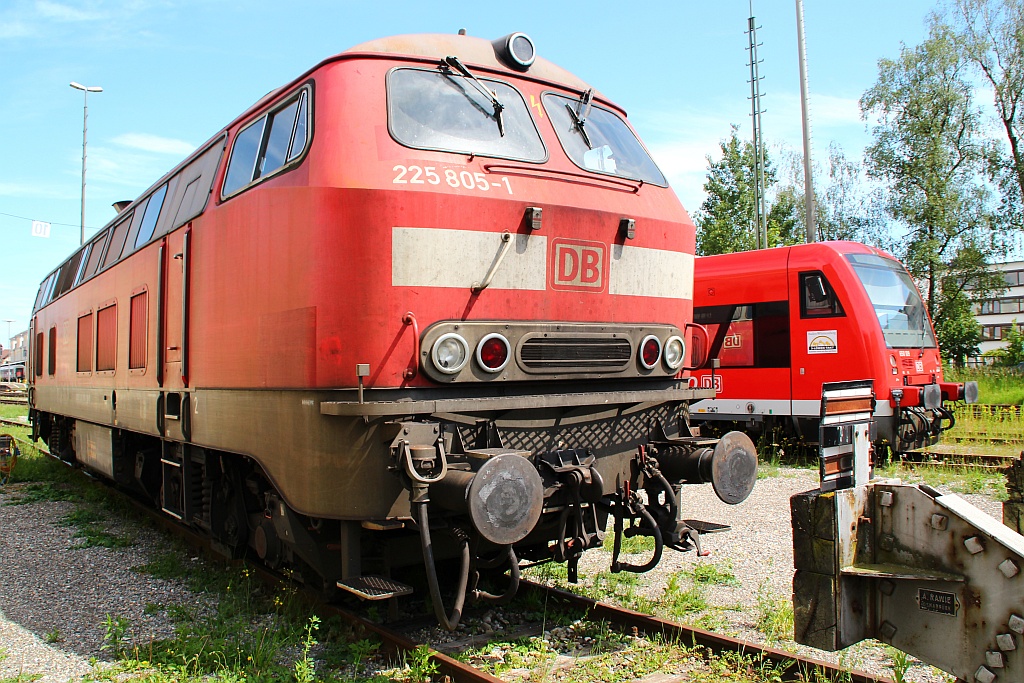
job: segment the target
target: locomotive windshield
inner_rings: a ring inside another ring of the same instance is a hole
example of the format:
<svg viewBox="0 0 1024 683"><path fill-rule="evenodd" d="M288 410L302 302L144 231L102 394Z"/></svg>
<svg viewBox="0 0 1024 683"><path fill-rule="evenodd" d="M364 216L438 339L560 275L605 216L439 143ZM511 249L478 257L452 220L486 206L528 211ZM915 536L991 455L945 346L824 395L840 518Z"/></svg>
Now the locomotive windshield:
<svg viewBox="0 0 1024 683"><path fill-rule="evenodd" d="M925 307L916 287L902 265L893 260L870 254L847 254L846 258L850 261L872 304L888 347L893 348L934 348L936 344Z"/></svg>
<svg viewBox="0 0 1024 683"><path fill-rule="evenodd" d="M546 160L547 152L524 99L517 89L503 82L487 79L476 79L495 93L493 98L486 97L472 79L451 72L445 73L436 70L396 69L389 74L387 83L389 126L392 135L399 143L412 148L444 151L537 162Z"/></svg>
<svg viewBox="0 0 1024 683"><path fill-rule="evenodd" d="M650 183L664 187L669 183L626 123L613 112L591 105L589 91L580 98L574 99L552 93L544 94L544 105L565 152L576 165L586 170Z"/></svg>

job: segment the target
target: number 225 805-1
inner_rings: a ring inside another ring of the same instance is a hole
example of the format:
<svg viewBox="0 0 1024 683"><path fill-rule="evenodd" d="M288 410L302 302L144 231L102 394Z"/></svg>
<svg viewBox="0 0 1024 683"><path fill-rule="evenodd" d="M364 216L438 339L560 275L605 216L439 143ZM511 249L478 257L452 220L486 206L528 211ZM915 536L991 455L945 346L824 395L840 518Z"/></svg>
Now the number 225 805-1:
<svg viewBox="0 0 1024 683"><path fill-rule="evenodd" d="M393 184L422 184L439 185L443 182L453 188L463 188L469 190L490 191L494 188L507 190L508 194L514 194L507 176L502 176L499 181L491 181L486 174L481 172L459 171L431 166L405 165L395 165L392 170L397 174L393 179Z"/></svg>

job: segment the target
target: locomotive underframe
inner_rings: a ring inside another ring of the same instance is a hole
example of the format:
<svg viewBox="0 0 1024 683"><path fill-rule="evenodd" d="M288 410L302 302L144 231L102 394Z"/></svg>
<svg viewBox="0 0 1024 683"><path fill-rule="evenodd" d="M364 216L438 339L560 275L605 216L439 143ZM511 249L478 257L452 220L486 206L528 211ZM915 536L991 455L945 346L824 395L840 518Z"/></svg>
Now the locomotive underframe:
<svg viewBox="0 0 1024 683"><path fill-rule="evenodd" d="M531 394L527 388L510 389L505 397L468 397L464 386L460 391L401 392L367 391L362 404L349 392L201 390L179 391L91 391L59 389L33 388L33 406L72 405L82 408L79 416L57 415L33 408L36 435L49 443L51 452L102 474L161 508L165 513L206 533L224 554L237 557L250 550L273 568L288 564L302 570L299 574L323 590L369 569L387 575L392 568L422 563L415 548L425 528L432 530L432 558L471 557L473 568L515 559L569 561L571 578L582 551L602 545L609 516L615 517L617 536L654 535L658 548L649 562L638 566L618 562L618 542L613 558L614 570L644 571L656 565L664 545L682 550L699 545L699 535L681 521L681 484L714 481L720 495L747 495L757 468L752 446L741 445L739 474L720 473L722 458L714 440L691 437L685 401L709 392L666 381L653 390L648 382L638 386L597 387L586 394ZM495 510L467 511L468 485L491 458L506 458L502 471L522 459L529 462L544 492L524 505L538 507L527 528L519 518L508 523L514 535L504 539L505 527L486 521ZM403 467L402 448L417 450L417 464ZM437 477L437 455L457 476ZM434 413L402 413L398 410L424 406ZM467 403L478 411L454 410Z"/></svg>

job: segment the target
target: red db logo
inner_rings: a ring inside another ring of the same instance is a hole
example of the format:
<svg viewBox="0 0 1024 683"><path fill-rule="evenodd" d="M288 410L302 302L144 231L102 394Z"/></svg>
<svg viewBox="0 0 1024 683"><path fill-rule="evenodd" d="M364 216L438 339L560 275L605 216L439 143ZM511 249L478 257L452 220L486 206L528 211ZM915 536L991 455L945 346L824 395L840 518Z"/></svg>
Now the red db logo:
<svg viewBox="0 0 1024 683"><path fill-rule="evenodd" d="M588 291L603 291L606 279L604 273L606 248L603 243L556 238L552 242L553 247L552 252L553 257L551 285L553 289Z"/></svg>

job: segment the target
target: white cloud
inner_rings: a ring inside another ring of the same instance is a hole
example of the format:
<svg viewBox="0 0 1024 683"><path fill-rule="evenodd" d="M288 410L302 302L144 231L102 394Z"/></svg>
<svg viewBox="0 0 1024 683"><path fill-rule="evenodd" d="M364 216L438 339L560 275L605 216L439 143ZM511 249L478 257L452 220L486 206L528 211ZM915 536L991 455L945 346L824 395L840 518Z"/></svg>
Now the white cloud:
<svg viewBox="0 0 1024 683"><path fill-rule="evenodd" d="M126 133L116 137L112 140L117 145L148 152L181 156L186 156L196 149L196 146L189 142L142 133Z"/></svg>
<svg viewBox="0 0 1024 683"><path fill-rule="evenodd" d="M66 188L27 183L9 182L0 181L0 196L23 198L56 199L72 199L75 195L67 192Z"/></svg>
<svg viewBox="0 0 1024 683"><path fill-rule="evenodd" d="M0 39L10 39L27 37L33 35L34 32L32 28L20 20L0 21Z"/></svg>
<svg viewBox="0 0 1024 683"><path fill-rule="evenodd" d="M103 19L104 15L99 12L85 10L49 0L38 0L35 4L36 11L44 18L65 22L73 22L94 21Z"/></svg>

